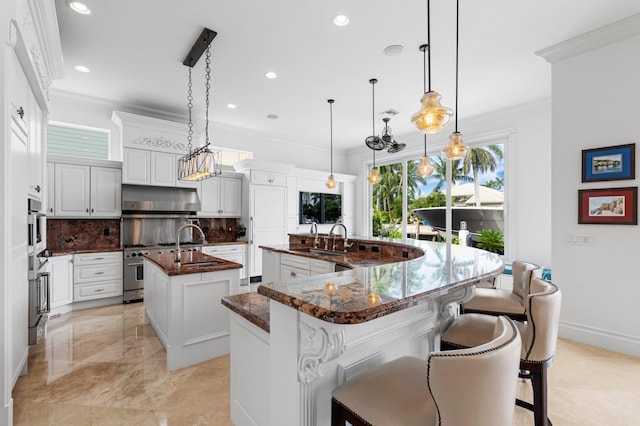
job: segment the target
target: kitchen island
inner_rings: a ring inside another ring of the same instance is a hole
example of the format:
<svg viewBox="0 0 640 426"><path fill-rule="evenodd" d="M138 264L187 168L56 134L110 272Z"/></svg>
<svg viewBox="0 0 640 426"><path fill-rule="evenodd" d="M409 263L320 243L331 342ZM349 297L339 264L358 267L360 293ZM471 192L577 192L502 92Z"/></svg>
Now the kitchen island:
<svg viewBox="0 0 640 426"><path fill-rule="evenodd" d="M236 425L324 425L330 423L330 396L333 389L345 381L375 366L403 355L426 357L429 352L438 349L439 336L456 314L458 305L472 297L477 282L499 275L505 266L498 255L474 248L415 240L397 241L348 239L353 244L345 254L339 241L336 253L318 253L308 244L314 239L307 237L305 241L290 237L290 245L263 247L263 267L274 260L273 253L310 259L314 257L352 268L345 271L263 283L258 287L258 294L243 297L235 296L224 298L223 303L232 311L231 364L231 415ZM264 308L267 302L269 307L267 315Z"/></svg>
<svg viewBox="0 0 640 426"><path fill-rule="evenodd" d="M148 254L144 256L145 293L144 302L145 321L151 324L167 352L167 370L172 371L229 353L229 315L219 302L222 297L239 293L239 285L241 264L197 252L184 252L180 262L174 262L174 253Z"/></svg>

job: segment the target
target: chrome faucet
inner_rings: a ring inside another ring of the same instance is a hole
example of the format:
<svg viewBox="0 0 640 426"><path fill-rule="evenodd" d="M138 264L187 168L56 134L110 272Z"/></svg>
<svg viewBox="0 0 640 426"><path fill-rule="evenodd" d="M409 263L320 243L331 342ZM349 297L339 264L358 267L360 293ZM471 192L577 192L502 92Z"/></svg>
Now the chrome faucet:
<svg viewBox="0 0 640 426"><path fill-rule="evenodd" d="M343 244L344 248L344 252L346 253L348 248L352 246L353 243L350 244L348 243L347 230L346 226L342 223L335 223L331 228L328 235L333 237L333 243L332 248L335 252L335 250L337 246L335 242L336 235L333 234L335 228L338 226L342 227L344 231L344 242Z"/></svg>
<svg viewBox="0 0 640 426"><path fill-rule="evenodd" d="M174 256L174 262L180 262L181 260L180 241L180 237L181 231L189 227L197 229L200 233L202 238L202 243L207 245L207 242L203 230L198 226L189 222L188 224L183 225L177 230L176 235L176 246Z"/></svg>
<svg viewBox="0 0 640 426"><path fill-rule="evenodd" d="M319 244L319 241L317 224L314 220L314 222L312 222L310 232L312 234L314 234L314 242L313 247L316 248L317 248Z"/></svg>

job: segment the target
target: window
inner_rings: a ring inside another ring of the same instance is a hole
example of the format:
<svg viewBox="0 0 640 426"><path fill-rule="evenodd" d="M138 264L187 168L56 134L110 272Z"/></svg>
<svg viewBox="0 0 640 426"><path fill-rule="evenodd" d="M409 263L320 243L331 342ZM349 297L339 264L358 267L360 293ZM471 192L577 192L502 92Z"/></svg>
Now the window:
<svg viewBox="0 0 640 426"><path fill-rule="evenodd" d="M421 161L406 157L399 162L378 166L382 179L380 183L370 188L372 216L371 229L373 236L400 238L404 237L420 239L442 240L445 233L446 179L447 160L441 155L431 155L430 160L435 169L432 175L426 178L417 174L416 168ZM473 145L464 160L452 161L452 186L451 190L452 202L453 243L459 243L459 232L465 225L470 234L465 241L470 245L476 246L491 234L495 243L496 235L500 241L497 247L491 247L495 251L504 255L504 236L506 231L504 211L505 197L505 146L506 138L494 138L493 140Z"/></svg>
<svg viewBox="0 0 640 426"><path fill-rule="evenodd" d="M109 148L110 132L107 130L84 127L60 123L50 123L47 127L47 153L49 154L109 160Z"/></svg>
<svg viewBox="0 0 640 426"><path fill-rule="evenodd" d="M301 192L299 194L299 212L300 210L299 224L308 224L315 222L319 224L330 223L337 223L341 217L341 194Z"/></svg>

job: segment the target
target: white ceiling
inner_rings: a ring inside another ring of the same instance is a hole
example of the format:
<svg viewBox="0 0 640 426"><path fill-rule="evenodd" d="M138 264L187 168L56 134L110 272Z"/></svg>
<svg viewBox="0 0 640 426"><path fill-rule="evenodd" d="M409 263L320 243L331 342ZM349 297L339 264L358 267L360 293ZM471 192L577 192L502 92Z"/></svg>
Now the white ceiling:
<svg viewBox="0 0 640 426"><path fill-rule="evenodd" d="M66 6L66 0L55 0L65 65L66 78L54 81L53 89L106 99L120 105L136 106L186 116L187 69L182 62L204 26L219 33L212 44L212 80L210 120L215 122L246 128L274 137L322 145L329 142L329 98L334 98L334 145L343 149L364 145L364 138L372 133L371 77L376 77L376 133L383 127L382 112L391 108L399 112L389 123L396 137L416 131L410 121L423 92L423 58L418 46L426 42L426 0L317 0L83 0L93 10L90 16L79 15ZM460 123L474 115L548 97L551 90L550 65L533 52L639 12L639 0L488 0L460 1ZM454 108L455 22L455 0L431 0L432 88L442 94L444 105ZM194 68L194 116L204 119L204 57ZM405 49L400 56L384 56L383 49L390 45L402 45ZM335 27L333 17L343 12L352 20L347 27ZM72 68L80 63L92 69L87 75ZM264 77L265 71L275 71L280 77L271 81ZM239 106L233 111L225 107L228 102ZM267 119L268 113L280 116L277 120Z"/></svg>

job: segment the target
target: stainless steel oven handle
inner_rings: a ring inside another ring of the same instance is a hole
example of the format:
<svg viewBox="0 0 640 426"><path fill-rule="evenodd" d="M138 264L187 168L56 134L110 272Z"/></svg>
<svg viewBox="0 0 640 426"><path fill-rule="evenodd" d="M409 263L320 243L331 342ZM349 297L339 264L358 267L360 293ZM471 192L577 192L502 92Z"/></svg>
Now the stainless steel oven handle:
<svg viewBox="0 0 640 426"><path fill-rule="evenodd" d="M128 263L127 266L141 266L144 264L142 263Z"/></svg>
<svg viewBox="0 0 640 426"><path fill-rule="evenodd" d="M37 300L38 314L44 314L50 312L50 293L49 289L50 285L50 273L48 272L38 274L38 290L37 292L38 296ZM44 296L46 299L46 307L43 308L42 303L43 292L45 293ZM45 278L44 283L39 278Z"/></svg>

